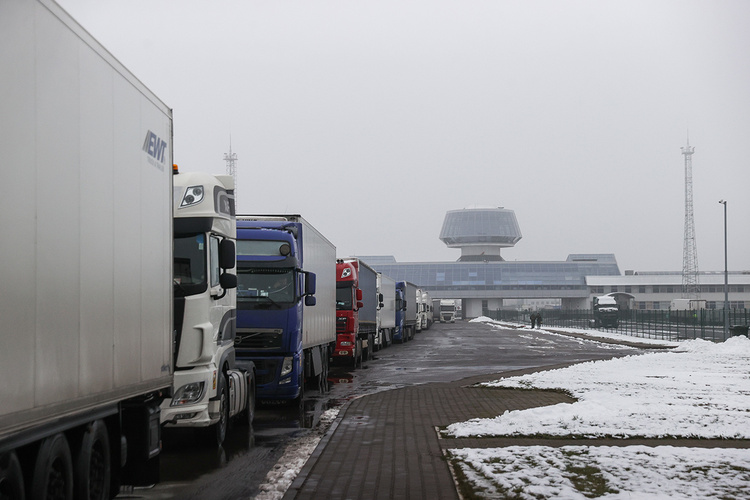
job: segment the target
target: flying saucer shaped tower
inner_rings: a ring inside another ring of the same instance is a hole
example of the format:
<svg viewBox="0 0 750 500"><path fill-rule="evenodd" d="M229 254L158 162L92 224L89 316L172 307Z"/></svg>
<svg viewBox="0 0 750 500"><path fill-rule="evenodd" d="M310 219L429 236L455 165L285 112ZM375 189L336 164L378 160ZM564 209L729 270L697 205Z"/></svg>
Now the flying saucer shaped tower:
<svg viewBox="0 0 750 500"><path fill-rule="evenodd" d="M502 248L513 247L522 237L520 229L514 211L500 207L496 208L475 208L447 211L439 238L450 248L460 248L462 252L458 262L485 261L503 261L500 252Z"/></svg>

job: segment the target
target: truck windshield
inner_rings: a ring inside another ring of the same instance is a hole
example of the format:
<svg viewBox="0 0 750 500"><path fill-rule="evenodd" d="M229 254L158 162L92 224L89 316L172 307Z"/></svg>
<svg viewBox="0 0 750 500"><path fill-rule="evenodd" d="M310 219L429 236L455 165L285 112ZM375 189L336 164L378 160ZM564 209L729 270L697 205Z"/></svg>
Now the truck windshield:
<svg viewBox="0 0 750 500"><path fill-rule="evenodd" d="M268 304L288 306L295 301L294 271L290 268L260 268L239 265L237 277L238 281L237 296L238 308L255 308Z"/></svg>
<svg viewBox="0 0 750 500"><path fill-rule="evenodd" d="M336 293L336 310L353 310L353 288L350 283L343 286L337 286Z"/></svg>
<svg viewBox="0 0 750 500"><path fill-rule="evenodd" d="M174 236L173 265L173 281L175 288L175 292L185 296L199 294L205 292L208 286L207 281L206 236L202 234Z"/></svg>

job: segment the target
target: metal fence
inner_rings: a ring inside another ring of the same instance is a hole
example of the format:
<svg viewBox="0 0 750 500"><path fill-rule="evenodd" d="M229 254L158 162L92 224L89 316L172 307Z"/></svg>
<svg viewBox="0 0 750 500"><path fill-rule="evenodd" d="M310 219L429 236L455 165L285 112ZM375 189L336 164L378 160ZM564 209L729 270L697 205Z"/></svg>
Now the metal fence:
<svg viewBox="0 0 750 500"><path fill-rule="evenodd" d="M593 310L541 310L542 326L594 329L638 337L675 341L700 338L705 340L721 342L728 336L742 334L747 335L750 322L750 309L728 309L730 327L726 337L724 332L724 309L706 309L697 311L651 310L624 310L618 312L618 328L595 328L595 316ZM510 310L485 310L484 315L494 320L530 324L529 312Z"/></svg>

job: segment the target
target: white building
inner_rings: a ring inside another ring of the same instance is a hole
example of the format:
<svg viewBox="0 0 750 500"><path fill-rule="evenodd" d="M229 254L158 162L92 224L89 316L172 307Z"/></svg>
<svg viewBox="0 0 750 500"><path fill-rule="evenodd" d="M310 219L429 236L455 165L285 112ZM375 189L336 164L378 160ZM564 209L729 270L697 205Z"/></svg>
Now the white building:
<svg viewBox="0 0 750 500"><path fill-rule="evenodd" d="M665 310L670 308L671 300L682 298L682 274L678 272L672 273L632 273L626 272L626 276L587 276L586 281L589 291L589 299L587 303L578 305L577 308L588 309L592 308L593 297L611 293L615 293L621 309L625 308L645 310ZM707 309L724 309L724 272L700 273L699 280L701 293L700 298L707 301ZM728 273L730 309L750 309L750 271L739 273Z"/></svg>

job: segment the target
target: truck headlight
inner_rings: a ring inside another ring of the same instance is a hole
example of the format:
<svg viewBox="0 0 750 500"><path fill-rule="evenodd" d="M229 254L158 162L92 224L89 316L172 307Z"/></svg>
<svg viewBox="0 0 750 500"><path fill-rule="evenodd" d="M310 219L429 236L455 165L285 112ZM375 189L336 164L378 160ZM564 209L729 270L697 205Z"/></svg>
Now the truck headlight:
<svg viewBox="0 0 750 500"><path fill-rule="evenodd" d="M204 194L204 186L191 186L186 189L185 194L180 205L180 208L193 205L201 202L203 198Z"/></svg>
<svg viewBox="0 0 750 500"><path fill-rule="evenodd" d="M196 403L203 397L205 384L202 382L192 382L180 387L175 393L172 399L171 406L177 406Z"/></svg>
<svg viewBox="0 0 750 500"><path fill-rule="evenodd" d="M280 377L283 377L291 373L293 369L293 357L285 357L282 364L281 372Z"/></svg>

